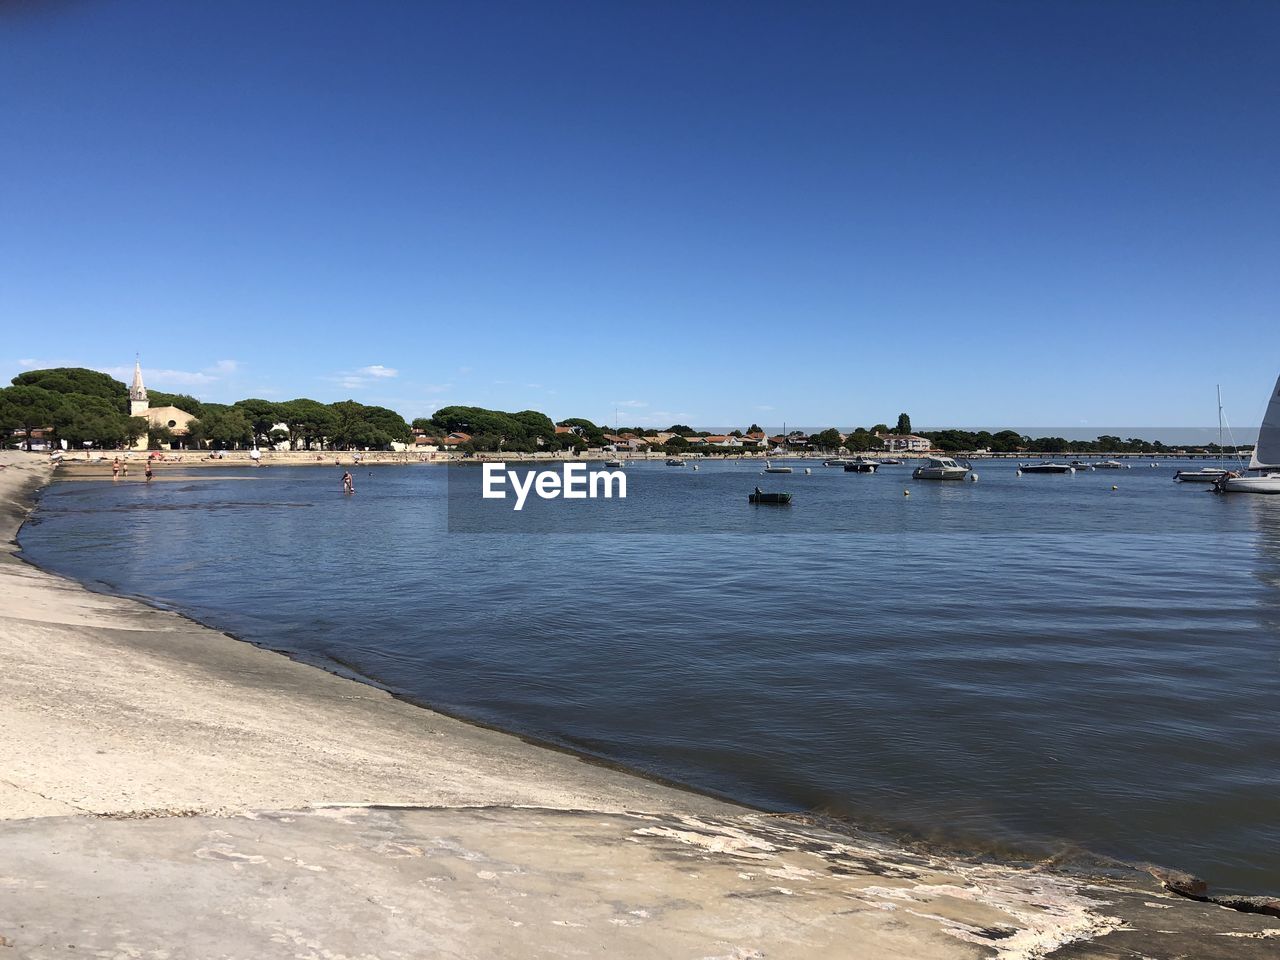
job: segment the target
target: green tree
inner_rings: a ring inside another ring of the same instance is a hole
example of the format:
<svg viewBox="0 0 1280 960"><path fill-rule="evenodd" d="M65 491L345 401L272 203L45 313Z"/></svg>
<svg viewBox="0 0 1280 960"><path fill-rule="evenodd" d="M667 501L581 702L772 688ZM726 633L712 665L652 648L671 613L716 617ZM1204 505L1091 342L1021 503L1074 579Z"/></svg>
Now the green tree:
<svg viewBox="0 0 1280 960"><path fill-rule="evenodd" d="M85 368L64 367L27 371L13 378L12 383L16 386L31 386L61 394L78 394L97 397L112 401L122 413L127 411L128 390L125 384L103 373Z"/></svg>
<svg viewBox="0 0 1280 960"><path fill-rule="evenodd" d="M283 415L280 404L257 398L251 398L234 402L233 407L240 409L250 422L255 441L259 439L265 440L269 433L276 423L281 422Z"/></svg>
<svg viewBox="0 0 1280 960"><path fill-rule="evenodd" d="M911 420L908 414L904 412L899 414L896 427L896 433L900 435L912 435L912 427Z"/></svg>
<svg viewBox="0 0 1280 960"><path fill-rule="evenodd" d="M811 434L810 441L816 448L827 450L834 450L841 446L842 443L839 430L833 428L829 428L812 435Z"/></svg>
<svg viewBox="0 0 1280 960"><path fill-rule="evenodd" d="M43 388L26 384L16 384L0 391L0 403L5 409L4 419L25 431L25 447L30 450L32 430L54 427L62 401L58 394Z"/></svg>

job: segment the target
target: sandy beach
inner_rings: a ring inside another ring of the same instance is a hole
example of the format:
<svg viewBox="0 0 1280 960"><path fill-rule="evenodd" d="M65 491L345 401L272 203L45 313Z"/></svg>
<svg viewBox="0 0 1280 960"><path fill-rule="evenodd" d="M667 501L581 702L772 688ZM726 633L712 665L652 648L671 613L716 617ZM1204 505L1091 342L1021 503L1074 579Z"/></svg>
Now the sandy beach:
<svg viewBox="0 0 1280 960"><path fill-rule="evenodd" d="M664 785L401 702L373 687L333 675L133 600L105 596L31 566L16 555L15 536L42 484L96 474L103 465L51 467L45 456L0 452L0 658L0 957L351 958L589 956L723 958L1078 958L1271 957L1280 938L1280 918L1187 899L1140 872L1105 879L1072 877L1042 865L1009 865L955 857L832 830L805 817L770 814Z"/></svg>

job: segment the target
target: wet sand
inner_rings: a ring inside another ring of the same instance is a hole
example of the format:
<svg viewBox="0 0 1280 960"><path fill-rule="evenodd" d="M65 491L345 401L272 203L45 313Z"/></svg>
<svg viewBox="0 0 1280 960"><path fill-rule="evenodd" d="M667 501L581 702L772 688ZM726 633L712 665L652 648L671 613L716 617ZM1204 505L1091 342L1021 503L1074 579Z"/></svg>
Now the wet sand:
<svg viewBox="0 0 1280 960"><path fill-rule="evenodd" d="M1273 955L1280 920L1180 898L1142 875L1092 882L1037 868L965 860L828 830L801 817L771 815L673 788L400 702L382 691L304 665L132 600L102 596L22 562L12 540L50 466L43 457L4 452L0 457L0 659L0 944L15 956L330 957L503 957L609 955L624 957L1132 957L1260 957Z"/></svg>

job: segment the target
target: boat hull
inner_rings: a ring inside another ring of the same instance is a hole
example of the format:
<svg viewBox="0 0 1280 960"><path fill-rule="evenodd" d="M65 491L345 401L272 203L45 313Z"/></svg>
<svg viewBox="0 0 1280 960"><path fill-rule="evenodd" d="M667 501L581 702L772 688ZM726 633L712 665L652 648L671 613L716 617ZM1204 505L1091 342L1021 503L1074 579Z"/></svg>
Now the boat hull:
<svg viewBox="0 0 1280 960"><path fill-rule="evenodd" d="M1178 482L1189 483L1214 483L1220 478L1225 475L1226 471L1208 470L1200 471L1178 471L1175 475L1174 479Z"/></svg>
<svg viewBox="0 0 1280 960"><path fill-rule="evenodd" d="M966 468L941 468L919 467L914 470L912 475L913 479L918 479L948 481L963 481L970 471Z"/></svg>
<svg viewBox="0 0 1280 960"><path fill-rule="evenodd" d="M1225 476L1220 479L1214 487L1217 492L1228 493L1280 494L1280 474L1270 474L1265 476L1253 477L1241 477Z"/></svg>
<svg viewBox="0 0 1280 960"><path fill-rule="evenodd" d="M754 504L762 504L785 505L790 503L792 498L792 494L780 492L776 493L763 492L749 494L749 503Z"/></svg>

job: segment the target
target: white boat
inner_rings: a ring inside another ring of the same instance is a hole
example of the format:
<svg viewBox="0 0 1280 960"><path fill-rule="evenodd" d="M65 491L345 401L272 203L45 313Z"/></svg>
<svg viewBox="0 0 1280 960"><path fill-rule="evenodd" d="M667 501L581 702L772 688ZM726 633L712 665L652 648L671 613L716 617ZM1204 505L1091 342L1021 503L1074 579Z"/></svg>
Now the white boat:
<svg viewBox="0 0 1280 960"><path fill-rule="evenodd" d="M1214 483L1229 471L1221 468L1203 468L1195 471L1181 470L1175 472L1174 480L1178 482Z"/></svg>
<svg viewBox="0 0 1280 960"><path fill-rule="evenodd" d="M766 459L764 472L766 473L789 474L793 472L793 468L789 466L777 466L773 465Z"/></svg>
<svg viewBox="0 0 1280 960"><path fill-rule="evenodd" d="M947 457L929 457L925 463L915 468L912 474L913 479L948 480L964 480L970 472L970 466L960 464L954 459Z"/></svg>
<svg viewBox="0 0 1280 960"><path fill-rule="evenodd" d="M1222 465L1215 468L1206 467L1196 471L1184 470L1175 471L1174 481L1184 483L1215 483L1229 471ZM1218 445L1221 465L1221 455L1223 441L1224 421L1220 384L1217 389L1218 411Z"/></svg>
<svg viewBox="0 0 1280 960"><path fill-rule="evenodd" d="M1270 494L1280 494L1280 379L1279 377L1271 395L1247 470L1248 475L1242 475L1234 471L1228 472L1217 480L1214 487L1215 492L1224 493L1240 492Z"/></svg>
<svg viewBox="0 0 1280 960"><path fill-rule="evenodd" d="M1118 460L1108 460L1095 462L1090 465L1095 469L1129 469L1131 465Z"/></svg>
<svg viewBox="0 0 1280 960"><path fill-rule="evenodd" d="M616 458L612 458L604 461L604 466L614 469L621 469L623 466L623 460Z"/></svg>

